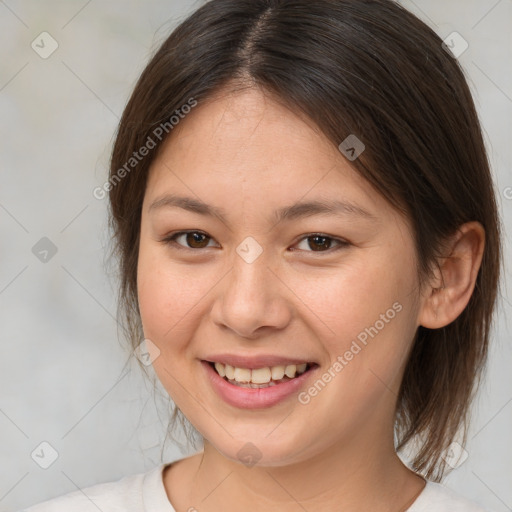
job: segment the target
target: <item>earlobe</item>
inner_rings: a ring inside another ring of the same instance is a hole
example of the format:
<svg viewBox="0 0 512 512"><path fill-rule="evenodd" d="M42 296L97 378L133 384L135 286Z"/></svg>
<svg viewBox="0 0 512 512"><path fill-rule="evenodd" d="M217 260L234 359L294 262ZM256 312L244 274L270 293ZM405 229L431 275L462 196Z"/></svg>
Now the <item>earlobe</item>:
<svg viewBox="0 0 512 512"><path fill-rule="evenodd" d="M462 225L447 243L447 256L438 260L438 268L433 279L425 290L417 324L430 329L442 328L456 319L466 307L472 295L481 263L485 244L485 230L479 222L473 221Z"/></svg>

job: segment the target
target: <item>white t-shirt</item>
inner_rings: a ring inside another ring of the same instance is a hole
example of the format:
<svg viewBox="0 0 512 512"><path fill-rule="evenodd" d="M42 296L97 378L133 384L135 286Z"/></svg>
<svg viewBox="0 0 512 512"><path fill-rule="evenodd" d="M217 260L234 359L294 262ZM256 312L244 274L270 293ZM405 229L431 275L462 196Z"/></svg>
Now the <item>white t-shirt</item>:
<svg viewBox="0 0 512 512"><path fill-rule="evenodd" d="M80 491L74 491L32 506L20 512L96 512L101 511L108 512L176 512L168 499L163 482L162 471L167 464L162 464L147 472L126 476L117 481L99 484L88 487ZM468 500L440 484L428 481L424 489L412 505L408 508L406 512L491 512L476 503Z"/></svg>

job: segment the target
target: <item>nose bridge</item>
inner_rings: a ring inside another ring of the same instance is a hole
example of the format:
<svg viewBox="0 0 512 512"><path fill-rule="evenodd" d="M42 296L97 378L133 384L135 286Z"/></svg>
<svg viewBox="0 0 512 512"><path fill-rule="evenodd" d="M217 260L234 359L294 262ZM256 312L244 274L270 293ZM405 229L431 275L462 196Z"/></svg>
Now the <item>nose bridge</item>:
<svg viewBox="0 0 512 512"><path fill-rule="evenodd" d="M268 268L270 255L255 238L248 236L236 248L236 254L233 258L233 267L232 274L230 278L229 291L238 302L240 308L248 308L253 311L252 316L264 304L270 302L268 296L274 292L274 288L269 281L273 274Z"/></svg>
<svg viewBox="0 0 512 512"><path fill-rule="evenodd" d="M288 320L289 316L274 273L270 268L271 254L264 251L262 246L252 237L247 237L236 248L236 252L233 256L233 263L231 271L226 276L226 280L215 309L214 320L219 324L223 324L244 337L252 337L254 332L262 326L282 328Z"/></svg>

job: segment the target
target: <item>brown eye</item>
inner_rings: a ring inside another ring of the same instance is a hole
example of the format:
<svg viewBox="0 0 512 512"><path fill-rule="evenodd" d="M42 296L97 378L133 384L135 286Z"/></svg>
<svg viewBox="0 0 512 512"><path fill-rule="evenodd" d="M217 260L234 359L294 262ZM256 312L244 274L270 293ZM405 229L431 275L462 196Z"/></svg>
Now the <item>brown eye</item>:
<svg viewBox="0 0 512 512"><path fill-rule="evenodd" d="M312 237L308 237L308 240L313 241L313 243L309 242L309 247L313 249L311 250L317 251L323 249L329 249L331 245L332 239L331 239L327 237L318 236L314 236Z"/></svg>
<svg viewBox="0 0 512 512"><path fill-rule="evenodd" d="M337 247L333 248L331 252L342 248L349 245L349 243L343 240L338 239L322 234L312 234L302 238L300 244L307 240L307 247L306 252L328 252L331 250L333 243L337 245Z"/></svg>
<svg viewBox="0 0 512 512"><path fill-rule="evenodd" d="M186 249L197 250L207 248L209 242L213 239L205 233L198 231L181 231L173 234L162 240L163 243L173 246L178 249ZM301 251L310 252L333 252L350 244L346 241L322 234L311 234L301 239L301 243L307 241L307 249L300 249ZM184 243L177 241L183 237ZM333 243L338 246L333 248Z"/></svg>
<svg viewBox="0 0 512 512"><path fill-rule="evenodd" d="M206 245L207 245L209 237L206 235L202 233L195 232L192 232L185 234L185 239L188 244L193 248L203 248L205 240L207 241Z"/></svg>
<svg viewBox="0 0 512 512"><path fill-rule="evenodd" d="M207 234L197 231L182 231L174 234L170 236L161 241L167 244L176 246L181 249L202 249L207 247L208 243L211 238ZM184 237L185 244L176 242L180 237Z"/></svg>

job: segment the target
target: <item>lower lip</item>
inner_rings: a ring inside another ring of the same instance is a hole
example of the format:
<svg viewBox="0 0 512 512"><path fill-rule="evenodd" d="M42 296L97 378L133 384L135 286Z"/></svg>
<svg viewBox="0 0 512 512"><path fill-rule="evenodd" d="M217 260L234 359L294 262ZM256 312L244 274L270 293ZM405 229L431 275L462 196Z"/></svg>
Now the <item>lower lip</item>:
<svg viewBox="0 0 512 512"><path fill-rule="evenodd" d="M264 388L247 388L241 387L231 384L221 377L210 364L205 361L201 362L214 389L223 400L232 406L245 409L256 409L270 407L280 402L301 389L309 378L318 369L318 365L314 367L297 377L285 382Z"/></svg>

